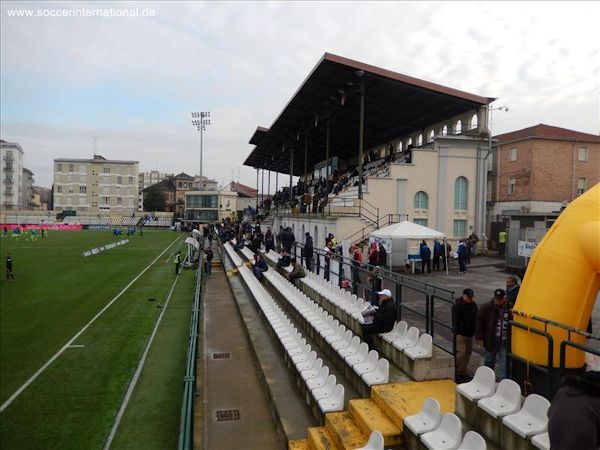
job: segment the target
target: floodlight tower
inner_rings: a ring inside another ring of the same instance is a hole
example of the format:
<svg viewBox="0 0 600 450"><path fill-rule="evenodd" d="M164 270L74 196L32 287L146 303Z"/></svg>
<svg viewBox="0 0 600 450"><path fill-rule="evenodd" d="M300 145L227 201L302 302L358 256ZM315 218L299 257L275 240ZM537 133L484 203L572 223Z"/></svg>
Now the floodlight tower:
<svg viewBox="0 0 600 450"><path fill-rule="evenodd" d="M200 134L200 156L199 177L199 181L198 190L201 190L202 182L202 173L203 151L203 133L206 129L206 126L210 125L210 111L205 111L201 112L191 112L192 120L192 124L197 127Z"/></svg>

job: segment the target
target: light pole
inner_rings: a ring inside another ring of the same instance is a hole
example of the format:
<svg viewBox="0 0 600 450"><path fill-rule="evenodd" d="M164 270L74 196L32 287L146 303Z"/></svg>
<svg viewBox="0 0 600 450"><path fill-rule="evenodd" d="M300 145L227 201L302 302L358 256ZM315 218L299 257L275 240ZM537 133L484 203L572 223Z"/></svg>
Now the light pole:
<svg viewBox="0 0 600 450"><path fill-rule="evenodd" d="M197 127L200 134L200 156L199 175L199 179L198 190L202 190L202 173L203 151L203 133L206 129L206 126L210 125L210 111L205 111L201 112L191 112L192 120L192 124Z"/></svg>

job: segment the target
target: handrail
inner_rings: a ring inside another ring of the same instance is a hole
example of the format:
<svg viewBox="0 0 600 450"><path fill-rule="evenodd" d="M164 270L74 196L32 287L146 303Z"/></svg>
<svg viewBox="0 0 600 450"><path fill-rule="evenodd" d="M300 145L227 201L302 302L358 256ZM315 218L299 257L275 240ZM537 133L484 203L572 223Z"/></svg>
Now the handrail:
<svg viewBox="0 0 600 450"><path fill-rule="evenodd" d="M193 450L193 427L194 409L196 393L196 366L200 312L201 293L202 285L202 265L198 263L195 286L194 299L190 324L190 329L185 374L183 380L183 397L182 401L178 450ZM200 248L204 248L202 239Z"/></svg>

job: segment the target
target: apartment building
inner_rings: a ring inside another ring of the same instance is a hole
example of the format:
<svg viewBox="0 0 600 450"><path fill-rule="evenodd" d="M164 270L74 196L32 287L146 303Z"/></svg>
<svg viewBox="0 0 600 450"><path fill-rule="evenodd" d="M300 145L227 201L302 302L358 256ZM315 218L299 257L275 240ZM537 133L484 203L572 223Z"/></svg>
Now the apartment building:
<svg viewBox="0 0 600 450"><path fill-rule="evenodd" d="M54 209L87 212L110 212L122 214L131 214L137 211L138 207L139 185L139 161L109 160L99 155L94 155L93 159L76 159L60 158L54 160L54 185L53 189Z"/></svg>
<svg viewBox="0 0 600 450"><path fill-rule="evenodd" d="M152 170L154 171L142 172L139 173L139 192L138 207L138 211L143 211L143 190L168 178L172 178L175 174L171 173L170 174L157 171L158 170Z"/></svg>
<svg viewBox="0 0 600 450"><path fill-rule="evenodd" d="M23 161L23 151L21 147L18 143L12 143L1 140L0 144L1 164L0 191L2 210L17 210L21 208L22 195Z"/></svg>
<svg viewBox="0 0 600 450"><path fill-rule="evenodd" d="M23 168L21 180L21 197L20 204L21 209L32 209L36 206L40 206L35 204L34 197L34 191L33 187L34 183L33 172L27 168Z"/></svg>

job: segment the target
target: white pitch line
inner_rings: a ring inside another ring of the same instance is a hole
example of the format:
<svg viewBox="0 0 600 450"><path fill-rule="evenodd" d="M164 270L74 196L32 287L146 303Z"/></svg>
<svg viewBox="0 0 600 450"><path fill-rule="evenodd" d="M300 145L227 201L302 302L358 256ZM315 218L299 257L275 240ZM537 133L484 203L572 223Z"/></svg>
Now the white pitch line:
<svg viewBox="0 0 600 450"><path fill-rule="evenodd" d="M144 269L100 311L75 335L54 355L39 369L20 387L15 392L12 396L5 401L0 407L0 413L4 411L33 381L68 348L109 308L120 296L124 293L165 253L182 237L179 236L166 248Z"/></svg>
<svg viewBox="0 0 600 450"><path fill-rule="evenodd" d="M108 450L110 447L115 436L129 401L145 364L147 356L164 314L167 308L177 282L179 278L179 274L177 274L166 300L151 334L135 372L131 380L123 400L103 449L104 450Z"/></svg>
<svg viewBox="0 0 600 450"><path fill-rule="evenodd" d="M83 348L84 346L85 345L77 344L73 344L68 347L70 348Z"/></svg>

